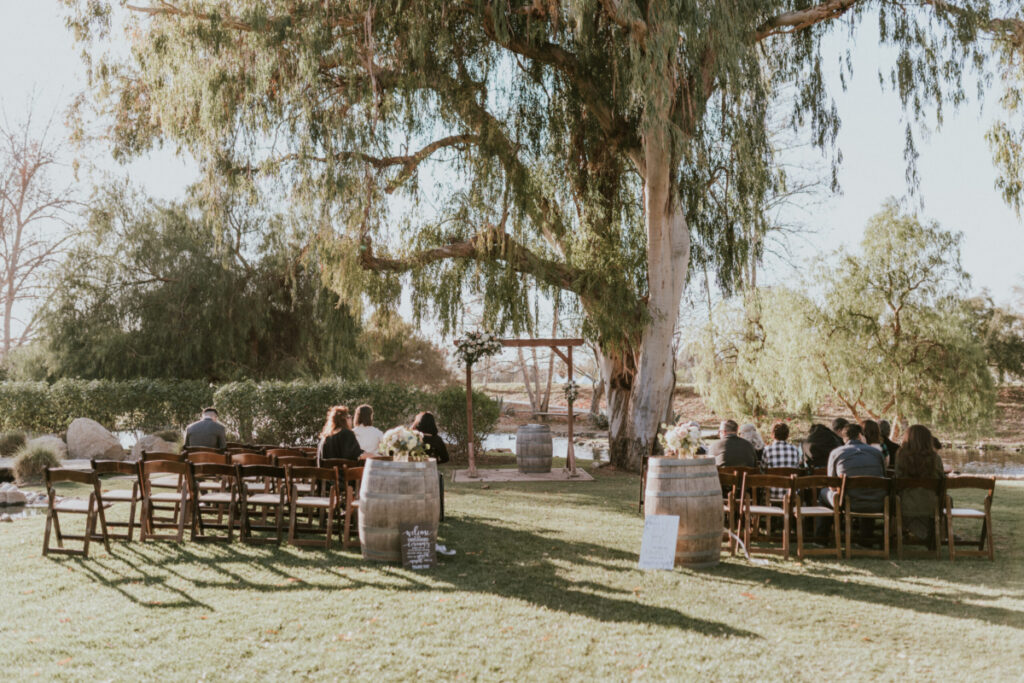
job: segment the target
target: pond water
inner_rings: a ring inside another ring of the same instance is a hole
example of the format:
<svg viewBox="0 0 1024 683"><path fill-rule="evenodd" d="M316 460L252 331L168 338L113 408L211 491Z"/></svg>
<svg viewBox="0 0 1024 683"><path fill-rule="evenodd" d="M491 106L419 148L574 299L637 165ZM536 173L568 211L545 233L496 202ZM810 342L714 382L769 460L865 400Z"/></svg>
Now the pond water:
<svg viewBox="0 0 1024 683"><path fill-rule="evenodd" d="M578 460L586 460L598 462L607 461L607 447L594 444L588 441L577 440L574 449L575 455ZM516 437L514 433L503 433L501 434L492 434L483 440L484 450L508 449L514 453ZM552 453L554 458L565 458L567 453L568 439L562 436L553 436L552 442Z"/></svg>

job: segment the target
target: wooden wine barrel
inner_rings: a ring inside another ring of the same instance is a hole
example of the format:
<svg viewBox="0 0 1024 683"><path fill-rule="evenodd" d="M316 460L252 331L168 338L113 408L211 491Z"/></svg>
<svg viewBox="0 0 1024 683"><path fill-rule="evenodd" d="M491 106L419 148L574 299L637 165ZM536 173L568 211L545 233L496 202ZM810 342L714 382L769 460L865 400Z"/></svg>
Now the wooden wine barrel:
<svg viewBox="0 0 1024 683"><path fill-rule="evenodd" d="M680 459L672 457L651 457L649 461L645 497L645 510L648 515L678 515L680 519L676 548L675 565L690 568L704 568L718 565L723 531L723 514L722 495L714 458Z"/></svg>
<svg viewBox="0 0 1024 683"><path fill-rule="evenodd" d="M546 473L551 471L552 461L552 437L550 427L546 425L533 424L519 426L516 433L516 458L518 470L523 473Z"/></svg>
<svg viewBox="0 0 1024 683"><path fill-rule="evenodd" d="M404 462L368 459L365 464L359 499L358 530L363 559L388 562L401 562L400 525L408 523L430 528L435 539L440 511L439 482L436 461Z"/></svg>

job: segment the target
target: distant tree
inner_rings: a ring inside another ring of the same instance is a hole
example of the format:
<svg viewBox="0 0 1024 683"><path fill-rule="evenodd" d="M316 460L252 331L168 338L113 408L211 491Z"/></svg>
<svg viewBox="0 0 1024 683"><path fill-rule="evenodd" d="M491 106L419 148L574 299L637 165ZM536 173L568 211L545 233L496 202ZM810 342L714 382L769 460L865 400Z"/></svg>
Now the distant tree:
<svg viewBox="0 0 1024 683"><path fill-rule="evenodd" d="M175 377L220 381L244 378L284 378L335 375L358 378L365 367L365 356L357 341L361 326L335 294L324 288L315 263L304 262L301 252L282 237L285 232L259 223L280 220L249 214L224 216L217 227L199 212L184 205L143 200L122 187L110 187L93 201L87 235L76 244L57 282L44 324L51 375L90 378Z"/></svg>
<svg viewBox="0 0 1024 683"><path fill-rule="evenodd" d="M385 315L379 313L374 315L361 336L360 343L368 355L367 379L434 389L456 381L445 355L438 347L420 334L417 328L395 314Z"/></svg>
<svg viewBox="0 0 1024 683"><path fill-rule="evenodd" d="M30 112L21 124L12 124L5 119L0 122L0 312L3 318L0 355L6 362L11 351L31 340L36 333L40 310L38 304L48 291L49 277L73 231L78 207L71 185L62 185L56 182L54 172L60 164L60 147L49 138L49 123L37 131Z"/></svg>
<svg viewBox="0 0 1024 683"><path fill-rule="evenodd" d="M1001 383L1010 378L1024 378L1024 315L1008 308L996 305L987 293L969 300L970 309L974 316L973 321L974 328L984 343L988 362Z"/></svg>
<svg viewBox="0 0 1024 683"><path fill-rule="evenodd" d="M903 213L892 199L869 222L857 252L841 250L817 273L816 282L824 289L821 303L792 289L771 288L724 301L694 345L699 389L716 411L735 415L754 416L811 414L825 398L833 398L854 418L890 418L898 430L912 420L967 431L982 429L994 412L995 384L990 364L1012 366L1013 354L1001 350L999 339L1006 341L1005 326L967 297L968 278L960 266L960 235L944 231L936 224L923 225L916 216Z"/></svg>

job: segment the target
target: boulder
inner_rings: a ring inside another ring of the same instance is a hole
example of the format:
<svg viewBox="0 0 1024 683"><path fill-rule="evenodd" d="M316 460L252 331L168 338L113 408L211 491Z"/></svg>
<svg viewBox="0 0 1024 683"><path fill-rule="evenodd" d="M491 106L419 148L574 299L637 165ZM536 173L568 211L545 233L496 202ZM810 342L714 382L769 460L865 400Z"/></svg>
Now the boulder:
<svg viewBox="0 0 1024 683"><path fill-rule="evenodd" d="M132 448L131 453L128 459L135 461L140 460L142 451L151 452L176 452L177 449L175 444L170 443L159 437L154 435L147 435L138 439Z"/></svg>
<svg viewBox="0 0 1024 683"><path fill-rule="evenodd" d="M69 459L85 459L124 460L126 455L119 441L115 436L96 421L86 418L77 418L70 425L67 432L67 443Z"/></svg>
<svg viewBox="0 0 1024 683"><path fill-rule="evenodd" d="M59 459L66 459L68 456L68 448L64 441L59 437L55 435L45 435L29 440L24 447L30 449L39 446L50 449L56 454Z"/></svg>

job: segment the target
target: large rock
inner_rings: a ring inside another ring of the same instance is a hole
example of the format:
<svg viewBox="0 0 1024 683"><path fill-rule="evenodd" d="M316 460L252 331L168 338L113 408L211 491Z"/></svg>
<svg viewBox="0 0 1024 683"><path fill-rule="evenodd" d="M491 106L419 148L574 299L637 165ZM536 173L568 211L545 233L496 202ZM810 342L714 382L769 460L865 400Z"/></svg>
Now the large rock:
<svg viewBox="0 0 1024 683"><path fill-rule="evenodd" d="M77 418L70 425L67 432L67 443L69 459L84 459L124 460L126 456L125 452L117 438L110 432L97 422L87 418Z"/></svg>
<svg viewBox="0 0 1024 683"><path fill-rule="evenodd" d="M55 453L59 459L66 459L68 456L68 448L64 441L59 437L55 435L45 435L30 440L26 443L25 448L30 449L37 447L41 447L49 449Z"/></svg>
<svg viewBox="0 0 1024 683"><path fill-rule="evenodd" d="M130 460L135 461L140 460L142 451L163 453L176 452L176 445L168 442L158 436L152 435L146 435L138 439L138 440L131 449Z"/></svg>

